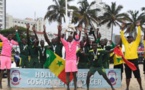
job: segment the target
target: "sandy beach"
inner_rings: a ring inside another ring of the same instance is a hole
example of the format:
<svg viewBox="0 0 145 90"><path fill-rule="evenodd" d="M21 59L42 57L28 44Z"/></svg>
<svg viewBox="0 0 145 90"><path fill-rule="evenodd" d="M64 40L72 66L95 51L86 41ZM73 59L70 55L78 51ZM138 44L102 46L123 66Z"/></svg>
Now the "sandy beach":
<svg viewBox="0 0 145 90"><path fill-rule="evenodd" d="M50 88L52 89L48 88L44 89L45 88L8 88L7 85L7 80L5 79L3 79L3 89L0 89L1 90L66 90L66 88ZM139 86L136 79L135 79L133 75L130 85L130 90L140 90L139 87ZM141 63L139 66L141 74L142 82L142 83L144 90L145 90L145 75L143 73L143 66ZM122 84L121 88L116 88L116 90L125 90L126 86L125 79L125 73L123 73L123 77ZM112 90L110 89L105 88L101 89L98 89L97 87L97 90ZM78 90L87 90L83 88L82 88L78 88ZM110 65L110 68L114 67L112 66L114 65ZM92 90L96 90L96 88L94 89L89 89ZM71 90L74 90L72 87Z"/></svg>

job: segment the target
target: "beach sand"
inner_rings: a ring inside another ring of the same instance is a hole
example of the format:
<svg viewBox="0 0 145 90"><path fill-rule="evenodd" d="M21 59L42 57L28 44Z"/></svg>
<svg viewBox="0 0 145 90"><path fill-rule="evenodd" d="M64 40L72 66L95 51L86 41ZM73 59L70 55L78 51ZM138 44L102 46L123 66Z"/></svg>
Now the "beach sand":
<svg viewBox="0 0 145 90"><path fill-rule="evenodd" d="M41 88L8 88L7 85L7 80L5 79L4 78L2 84L3 82L3 89L0 89L1 90L66 90L66 88L52 88L54 89L50 88L52 89L48 88L47 89ZM134 74L133 76L130 83L130 90L140 90L139 87L137 80L134 78ZM139 65L142 81L143 89L145 90L145 75L143 73L143 65L141 64ZM123 77L122 84L121 88L114 88L117 90L125 90L126 86L125 79L125 73L123 73ZM89 89L92 90L112 90L108 88L109 89L105 88L101 89L95 88L93 89ZM85 90L87 89L79 88L76 90ZM110 65L110 68L114 67L112 66L114 65ZM74 90L72 87L70 90Z"/></svg>

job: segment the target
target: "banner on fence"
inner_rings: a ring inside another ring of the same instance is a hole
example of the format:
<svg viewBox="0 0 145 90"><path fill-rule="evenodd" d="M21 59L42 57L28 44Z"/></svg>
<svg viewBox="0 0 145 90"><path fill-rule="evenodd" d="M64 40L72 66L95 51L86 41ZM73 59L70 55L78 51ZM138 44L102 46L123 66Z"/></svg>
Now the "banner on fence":
<svg viewBox="0 0 145 90"><path fill-rule="evenodd" d="M18 68L15 68L11 69L11 87L16 88L34 88L32 87L39 88L44 88L65 87L64 83L59 80L54 74L49 71L49 69L24 69ZM121 73L119 69L106 69L106 74L114 87L121 87L121 78L120 73ZM99 73L97 72L91 77L90 82L90 88L110 88L110 86L108 84L101 75L97 74ZM79 69L77 75L78 80L77 82L77 86L82 88L86 88L86 80L88 69ZM73 80L70 84L70 87L73 87Z"/></svg>

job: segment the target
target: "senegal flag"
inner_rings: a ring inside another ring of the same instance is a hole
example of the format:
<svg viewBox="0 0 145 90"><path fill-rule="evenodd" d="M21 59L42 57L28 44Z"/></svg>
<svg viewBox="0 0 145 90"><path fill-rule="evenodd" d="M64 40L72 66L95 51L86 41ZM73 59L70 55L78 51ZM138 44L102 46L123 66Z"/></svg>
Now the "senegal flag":
<svg viewBox="0 0 145 90"><path fill-rule="evenodd" d="M66 84L66 80L65 65L65 60L63 59L59 56L50 50L46 50L46 53L47 59L44 65L45 68L49 68L50 71L56 75L54 76L57 76L60 80ZM73 78L72 75L70 75L70 82Z"/></svg>

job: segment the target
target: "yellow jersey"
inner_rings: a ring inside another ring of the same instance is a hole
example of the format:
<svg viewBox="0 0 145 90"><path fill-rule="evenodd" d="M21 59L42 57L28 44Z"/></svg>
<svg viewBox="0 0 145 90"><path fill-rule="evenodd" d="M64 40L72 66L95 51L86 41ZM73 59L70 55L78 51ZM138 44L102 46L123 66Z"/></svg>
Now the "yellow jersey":
<svg viewBox="0 0 145 90"><path fill-rule="evenodd" d="M138 52L138 48L141 38L141 30L140 26L136 27L138 28L138 33L136 38L135 41L134 41L130 43L129 44L126 38L125 39L124 33L121 29L121 33L120 31L121 34L121 38L125 48L125 58L129 60L136 59L138 58L138 54L137 50Z"/></svg>

